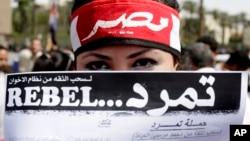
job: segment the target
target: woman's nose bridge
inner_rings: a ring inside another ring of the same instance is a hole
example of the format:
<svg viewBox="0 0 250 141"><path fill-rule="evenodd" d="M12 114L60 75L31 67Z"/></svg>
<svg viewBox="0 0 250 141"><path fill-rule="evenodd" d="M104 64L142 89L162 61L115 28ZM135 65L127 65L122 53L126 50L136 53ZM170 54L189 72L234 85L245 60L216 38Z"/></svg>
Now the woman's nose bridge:
<svg viewBox="0 0 250 141"><path fill-rule="evenodd" d="M127 62L125 61L114 61L112 68L112 70L117 70L121 71L130 70L130 68Z"/></svg>

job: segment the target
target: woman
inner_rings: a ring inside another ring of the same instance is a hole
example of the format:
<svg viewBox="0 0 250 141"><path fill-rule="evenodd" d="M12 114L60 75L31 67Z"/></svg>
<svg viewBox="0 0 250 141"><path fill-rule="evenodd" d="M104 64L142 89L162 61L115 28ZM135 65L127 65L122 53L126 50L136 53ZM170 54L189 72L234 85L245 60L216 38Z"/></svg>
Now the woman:
<svg viewBox="0 0 250 141"><path fill-rule="evenodd" d="M84 0L75 0L72 10L71 25L71 41L75 56L77 70L166 70L173 71L177 69L181 49L179 35L179 3L175 0Z"/></svg>
<svg viewBox="0 0 250 141"><path fill-rule="evenodd" d="M154 70L175 71L179 63L181 48L179 36L179 5L177 0L83 0L75 0L72 10L71 25L71 41L75 57L76 70Z"/></svg>

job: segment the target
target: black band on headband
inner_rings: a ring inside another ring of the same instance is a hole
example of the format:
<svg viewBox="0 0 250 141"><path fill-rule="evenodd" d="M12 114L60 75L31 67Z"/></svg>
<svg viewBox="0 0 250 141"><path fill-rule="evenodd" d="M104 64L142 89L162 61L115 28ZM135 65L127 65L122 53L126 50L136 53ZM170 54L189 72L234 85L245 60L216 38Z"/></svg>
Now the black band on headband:
<svg viewBox="0 0 250 141"><path fill-rule="evenodd" d="M121 38L105 37L106 38L101 38L88 43L85 45L81 47L80 47L74 52L75 56L77 56L83 52L84 52L96 49L102 47L116 45L136 45L146 47L155 48L163 50L168 52L174 55L179 59L180 57L180 52L171 47L167 46L163 44L158 43L150 41L138 39Z"/></svg>

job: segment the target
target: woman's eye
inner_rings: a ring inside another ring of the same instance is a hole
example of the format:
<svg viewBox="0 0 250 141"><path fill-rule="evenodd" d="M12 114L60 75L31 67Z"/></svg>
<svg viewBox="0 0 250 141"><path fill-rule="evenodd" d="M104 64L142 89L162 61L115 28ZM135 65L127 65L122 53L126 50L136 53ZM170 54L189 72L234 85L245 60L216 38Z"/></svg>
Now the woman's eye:
<svg viewBox="0 0 250 141"><path fill-rule="evenodd" d="M154 60L146 58L142 59L140 59L136 60L132 66L132 69L140 70L141 69L153 69L154 66L157 65L157 62Z"/></svg>
<svg viewBox="0 0 250 141"><path fill-rule="evenodd" d="M91 62L85 65L87 66L85 68L88 70L106 70L110 69L107 63L103 61L95 61Z"/></svg>

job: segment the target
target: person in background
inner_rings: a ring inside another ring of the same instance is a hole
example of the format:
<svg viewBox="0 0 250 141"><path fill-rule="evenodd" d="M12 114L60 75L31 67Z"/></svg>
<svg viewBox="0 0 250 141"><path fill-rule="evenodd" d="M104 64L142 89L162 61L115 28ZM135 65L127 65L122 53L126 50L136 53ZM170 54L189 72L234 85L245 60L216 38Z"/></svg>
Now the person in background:
<svg viewBox="0 0 250 141"><path fill-rule="evenodd" d="M203 43L198 42L189 45L185 47L185 52L182 54L183 56L180 64L185 64L183 65L190 64L189 67L183 68L181 69L183 70L187 70L204 71L215 71L214 66L214 62L212 54L213 54L209 46ZM185 62L182 62L183 61ZM187 62L188 61L190 62Z"/></svg>
<svg viewBox="0 0 250 141"><path fill-rule="evenodd" d="M30 44L28 48L26 49L22 49L24 50L20 51L19 60L19 72L28 72L32 71L32 70L34 66L35 60L43 54L43 49L41 40L38 38L32 38L30 42Z"/></svg>
<svg viewBox="0 0 250 141"><path fill-rule="evenodd" d="M248 52L247 49L238 49L236 50L231 52L230 55L230 56L226 62L222 63L219 65L217 65L216 69L222 71L247 71L250 67L250 60L248 56Z"/></svg>
<svg viewBox="0 0 250 141"><path fill-rule="evenodd" d="M8 64L8 58L9 52L7 48L1 45L0 46L0 70L1 72L8 73L9 72L8 69L9 65Z"/></svg>
<svg viewBox="0 0 250 141"><path fill-rule="evenodd" d="M19 65L18 71L21 72L26 72L30 71L29 68L30 68L30 64L29 64L31 56L32 56L32 54L31 50L27 47L22 49L19 51L19 55L18 64L19 62L18 67Z"/></svg>
<svg viewBox="0 0 250 141"><path fill-rule="evenodd" d="M31 59L30 69L28 70L32 70L32 69L34 65L35 60L42 55L43 51L42 43L40 39L38 38L34 38L30 40L32 41L31 42L30 49L32 53L32 55L30 59Z"/></svg>
<svg viewBox="0 0 250 141"><path fill-rule="evenodd" d="M39 57L35 60L34 66L32 70L33 71L63 71L74 70L72 69L73 63L73 61L70 56L66 53L60 50L54 50L44 53Z"/></svg>
<svg viewBox="0 0 250 141"><path fill-rule="evenodd" d="M185 48L187 47L182 46L181 51L181 55L178 67L177 68L178 71L183 71L192 70L192 64L190 56L190 53L188 49Z"/></svg>
<svg viewBox="0 0 250 141"><path fill-rule="evenodd" d="M7 48L1 45L0 46L0 89L1 87L0 94L0 141L3 141L4 137L4 132L3 134L4 128L3 123L4 111L4 107L5 93L4 88L6 87L5 78L5 73L8 73L8 71L6 71L6 69L8 65L8 58L9 52Z"/></svg>
<svg viewBox="0 0 250 141"><path fill-rule="evenodd" d="M71 25L71 41L75 57L76 70L162 70L175 71L179 63L179 59L181 50L179 35L180 20L179 19L179 3L175 0L125 0L121 1L117 0L101 0L97 1L93 0L75 0L72 8ZM147 19L145 20L138 20L140 19Z"/></svg>
<svg viewBox="0 0 250 141"><path fill-rule="evenodd" d="M213 37L205 35L206 36L199 37L196 41L196 42L203 43L207 45L208 45L212 52L212 55L214 63L214 68L216 64L216 57L218 53L218 43Z"/></svg>
<svg viewBox="0 0 250 141"><path fill-rule="evenodd" d="M52 60L50 55L46 53L47 54L43 54L35 60L34 67L32 69L33 72L38 71L53 71L55 70L55 66L53 61Z"/></svg>

